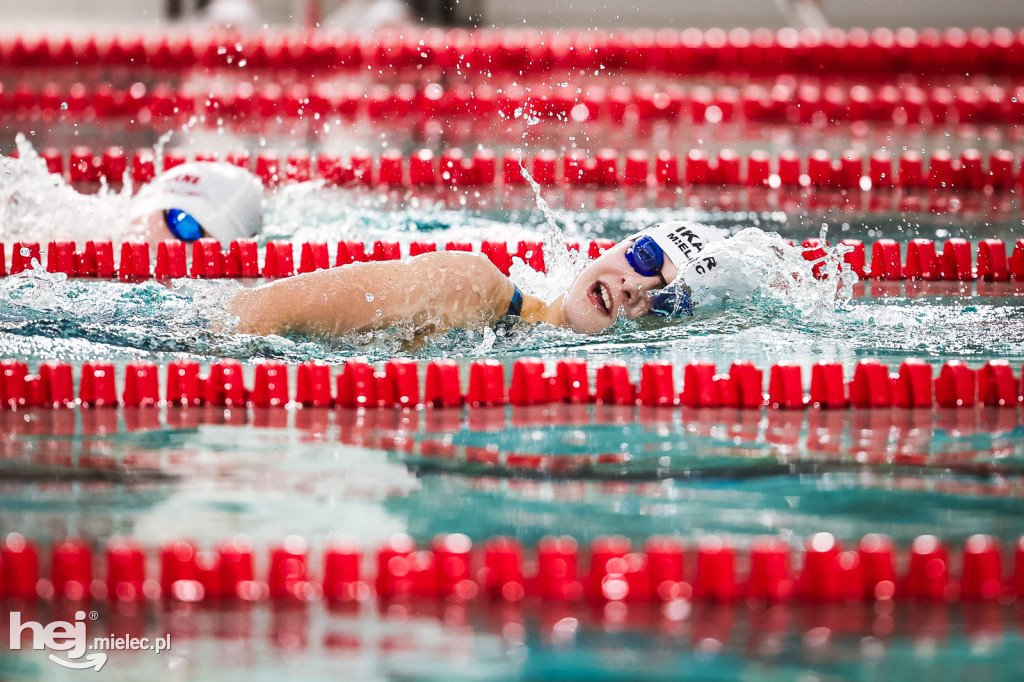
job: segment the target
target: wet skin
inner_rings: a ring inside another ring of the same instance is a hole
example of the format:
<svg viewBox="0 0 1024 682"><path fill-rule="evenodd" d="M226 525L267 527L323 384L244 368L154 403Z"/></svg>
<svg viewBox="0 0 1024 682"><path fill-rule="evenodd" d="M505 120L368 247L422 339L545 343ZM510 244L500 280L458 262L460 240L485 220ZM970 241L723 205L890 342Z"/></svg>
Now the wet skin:
<svg viewBox="0 0 1024 682"><path fill-rule="evenodd" d="M491 324L507 312L514 290L512 282L480 254L450 251L431 253L398 261L356 264L308 273L238 292L228 304L228 311L239 318L238 332L266 335L293 332L336 335L398 327L410 328L416 335L435 333L455 327L475 327ZM632 320L651 311L650 293L663 285L658 275L644 276L634 271L624 256L630 242L623 242L610 249L583 270L566 292L549 304L533 296L524 296L521 317L530 322L544 322L585 334L597 333L613 325L621 312ZM667 259L661 274L670 283L677 271Z"/></svg>
<svg viewBox="0 0 1024 682"><path fill-rule="evenodd" d="M561 307L566 325L578 333L589 334L598 333L614 324L621 310L628 319L635 319L649 313L651 309L650 293L662 287L662 280L656 275L645 276L636 272L626 259L625 254L632 242L623 241L607 251L585 268L562 297ZM671 283L676 275L676 267L666 258L661 271L666 283Z"/></svg>

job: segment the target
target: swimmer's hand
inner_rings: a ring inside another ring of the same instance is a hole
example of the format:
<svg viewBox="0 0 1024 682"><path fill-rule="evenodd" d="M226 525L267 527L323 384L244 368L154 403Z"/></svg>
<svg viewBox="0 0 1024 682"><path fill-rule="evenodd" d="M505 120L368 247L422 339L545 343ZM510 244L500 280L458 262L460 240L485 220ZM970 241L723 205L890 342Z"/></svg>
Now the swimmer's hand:
<svg viewBox="0 0 1024 682"><path fill-rule="evenodd" d="M483 255L467 252L446 251L426 254L397 261L357 263L304 274L238 292L228 303L228 312L239 318L238 332L262 335L291 333L340 335L399 327L419 331L443 332L454 327L476 328L490 324L507 311L514 289L512 283Z"/></svg>

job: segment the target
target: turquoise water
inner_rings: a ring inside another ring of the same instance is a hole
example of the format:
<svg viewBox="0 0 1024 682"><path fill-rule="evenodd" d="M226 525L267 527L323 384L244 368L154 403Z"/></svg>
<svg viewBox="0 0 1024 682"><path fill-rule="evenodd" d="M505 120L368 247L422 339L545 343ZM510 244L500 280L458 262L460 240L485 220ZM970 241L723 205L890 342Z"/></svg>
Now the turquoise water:
<svg viewBox="0 0 1024 682"><path fill-rule="evenodd" d="M331 533L351 534L370 549L393 532L405 531L425 542L441 532L462 532L479 541L497 535L513 535L529 545L559 528L583 541L619 533L640 542L654 534L671 534L693 539L709 534L727 534L742 543L759 534L780 534L798 547L805 536L823 529L852 542L867 532L886 532L902 542L937 528L951 543L981 530L1011 543L1021 534L1018 480L1024 467L1024 431L1014 408L997 423L952 410L940 411L932 422L903 413L852 418L723 410L620 409L610 416L600 406L581 410L557 427L513 408L399 415L310 409L291 416L264 411L248 415L204 409L190 416L174 411L141 426L138 415L88 410L55 424L46 412L16 416L31 426L6 424L5 506L24 535L45 540L65 533L134 534L154 544L185 537L209 544L224 538L225 528L241 528L259 542L271 543L293 532L322 545ZM571 464L557 475L504 463L506 453L551 455ZM502 455L494 466L466 460L466 447L494 447ZM621 452L624 462L601 463L594 455ZM56 486L49 479L58 474L68 482ZM823 444L822 433L830 434L836 442Z"/></svg>
<svg viewBox="0 0 1024 682"><path fill-rule="evenodd" d="M85 410L0 412L0 527L47 543L69 533L101 545L113 535L133 535L149 546L187 537L206 547L242 531L251 536L259 554L290 533L308 538L315 558L332 534L354 536L369 553L392 533L407 532L422 543L442 532L462 532L479 542L500 533L530 544L547 534L570 534L582 542L614 532L637 540L661 533L692 541L709 534L725 535L740 546L759 534L777 535L796 548L813 532L828 530L848 545L867 532L887 532L903 545L921 533L936 533L955 546L971 533L988 532L1010 546L1024 531L1024 432L1019 408L835 413L590 407L408 411L290 410ZM603 677L733 679L891 679L898 676L1018 678L1017 606L985 613L988 631L959 608L928 614L910 608L892 616L856 604L857 618L792 607L779 611L743 605L725 609L697 603L685 613L608 612L583 605L564 615L527 604L519 617L478 603L462 609L432 602L410 605L364 604L357 613L335 613L316 603L293 613L261 604L239 614L191 606L144 609L140 614L104 613L99 627L134 626L153 633L186 629L170 657L117 653L100 676L134 680L173 670L194 679L320 678L348 674L357 679L597 679ZM464 368L475 358L498 359L508 369L520 357L586 359L593 371L605 361L625 361L635 379L643 362L663 360L676 364L709 360L724 370L733 362L842 362L848 376L861 358L880 358L894 369L906 357L922 357L937 366L948 359L1009 359L1018 373L1024 360L1024 315L1018 285L857 284L838 298L830 285L806 277L808 265L793 252L778 266L757 244L743 247L753 270L771 263L775 282L699 308L695 317L670 326L624 321L594 338L546 327L450 332L412 353L403 349L401 331L372 338L261 338L232 333L222 305L236 283L191 281L140 285L76 281L35 271L0 281L0 350L35 367L44 360L128 362L241 358L249 381L258 361L323 359L336 367L348 359L455 358ZM394 198L405 210L348 192L296 186L268 199L268 238L437 240L620 238L646 223L680 217L714 223L736 232L752 224L791 240L817 236L825 222L829 238L1000 237L1011 241L1020 219L961 215L710 213L688 208L575 210L551 196L554 213L544 214L530 194L517 198L519 208L447 208L418 197ZM552 298L579 267L548 252L548 277L519 266L512 274L525 291ZM11 679L54 679L59 672L42 658L26 655L0 658L0 669ZM116 222L121 196L100 195L88 207L56 187L54 212L91 210ZM569 462L557 474L507 465L507 453L534 453ZM470 447L496 447L500 461L491 467L466 459ZM2 240L13 241L25 228L8 202ZM622 456L616 465L595 460L608 452ZM247 637L229 633L238 618Z"/></svg>
<svg viewBox="0 0 1024 682"><path fill-rule="evenodd" d="M826 528L849 545L865 532L887 532L903 545L918 534L937 531L953 544L982 529L1011 544L1021 532L1020 480L1024 462L1024 436L1018 408L1002 411L1000 420L952 409L925 419L910 413L773 413L590 407L560 415L570 425L554 426L537 409L431 410L416 412L329 410L225 412L219 409L152 411L80 410L3 415L0 521L41 543L69 534L102 540L129 534L151 546L186 537L207 548L238 531L251 535L261 567L269 547L294 532L310 540L312 574L319 574L319 554L332 534L354 536L368 552L392 532L408 532L423 543L439 532L462 531L477 541L503 533L530 545L551 532L569 532L582 542L613 532L641 541L652 534L670 534L692 541L712 532L742 545L758 534L778 535L797 549L806 535ZM624 611L587 604L552 606L398 600L337 609L325 605L149 606L137 610L94 603L103 616L89 631L92 636L128 631L176 638L171 655L114 652L102 677L140 680L178 670L197 679L278 679L283 675L307 679L347 674L363 679L798 679L891 679L896 670L954 680L978 670L989 679L1018 678L1019 607L901 604L819 606L695 603L679 613L631 603ZM579 463L564 476L467 463L463 447L495 445L502 451L554 453L564 458L607 451L626 443L631 457L619 464ZM45 658L25 655L0 658L9 679L62 679ZM454 448L450 457L433 454L423 443L440 440ZM836 435L835 445L813 439L824 431Z"/></svg>

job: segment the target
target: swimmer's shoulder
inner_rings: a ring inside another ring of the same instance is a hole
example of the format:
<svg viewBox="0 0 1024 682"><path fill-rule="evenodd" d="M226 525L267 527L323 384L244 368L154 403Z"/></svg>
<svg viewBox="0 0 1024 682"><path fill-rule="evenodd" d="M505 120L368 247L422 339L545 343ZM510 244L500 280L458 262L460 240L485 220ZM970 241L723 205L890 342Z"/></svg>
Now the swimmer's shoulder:
<svg viewBox="0 0 1024 682"><path fill-rule="evenodd" d="M457 272L471 281L484 297L483 308L490 324L505 318L520 318L530 323L544 322L559 327L567 326L561 304L564 296L559 296L553 303L548 303L534 296L525 294L483 254L459 251L447 251L422 254L409 260L426 259L436 264L437 272ZM446 278L441 276L436 279L438 288L444 288Z"/></svg>
<svg viewBox="0 0 1024 682"><path fill-rule="evenodd" d="M492 271L504 277L494 264L482 253L467 251L452 250L448 251L438 251L428 252L407 258L407 262L429 263L437 267L452 266L462 267L475 274L486 274Z"/></svg>
<svg viewBox="0 0 1024 682"><path fill-rule="evenodd" d="M497 312L504 313L508 308L515 294L516 289L510 279L506 276L483 254L463 251L442 251L425 253L411 258L409 262L419 261L428 268L427 276L431 277L439 288L443 288L457 278L468 283L481 294L490 308Z"/></svg>

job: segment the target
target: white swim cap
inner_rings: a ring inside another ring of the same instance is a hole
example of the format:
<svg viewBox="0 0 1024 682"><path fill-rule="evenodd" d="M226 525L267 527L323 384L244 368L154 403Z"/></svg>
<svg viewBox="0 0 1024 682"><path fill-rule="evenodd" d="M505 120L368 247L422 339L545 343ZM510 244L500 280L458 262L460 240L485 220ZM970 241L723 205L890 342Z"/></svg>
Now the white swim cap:
<svg viewBox="0 0 1024 682"><path fill-rule="evenodd" d="M262 225L262 185L252 173L231 164L212 162L191 162L176 166L142 187L130 204L130 217L134 220L152 212L176 209L186 212L197 220L207 236L226 242L253 237L260 232Z"/></svg>
<svg viewBox="0 0 1024 682"><path fill-rule="evenodd" d="M717 274L718 260L713 254L701 254L709 244L725 241L727 235L723 230L689 221L672 221L655 225L636 234L632 238L644 235L650 236L661 248L677 269L677 277L682 279L683 284L693 289L708 285Z"/></svg>

